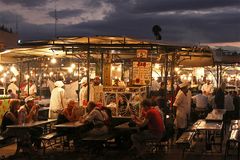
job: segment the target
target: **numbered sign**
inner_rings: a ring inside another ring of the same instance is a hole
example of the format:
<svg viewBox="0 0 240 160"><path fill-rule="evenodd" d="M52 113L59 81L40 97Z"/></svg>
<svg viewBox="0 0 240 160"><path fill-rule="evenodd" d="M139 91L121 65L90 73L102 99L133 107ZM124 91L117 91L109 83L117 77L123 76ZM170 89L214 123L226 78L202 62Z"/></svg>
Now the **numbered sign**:
<svg viewBox="0 0 240 160"><path fill-rule="evenodd" d="M148 50L137 50L137 58L147 58L148 56Z"/></svg>

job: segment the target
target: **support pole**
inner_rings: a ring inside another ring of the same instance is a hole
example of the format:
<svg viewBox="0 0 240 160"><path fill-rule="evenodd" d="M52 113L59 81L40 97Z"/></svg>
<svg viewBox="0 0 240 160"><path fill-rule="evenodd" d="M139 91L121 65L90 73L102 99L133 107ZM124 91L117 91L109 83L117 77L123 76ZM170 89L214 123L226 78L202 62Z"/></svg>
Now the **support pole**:
<svg viewBox="0 0 240 160"><path fill-rule="evenodd" d="M167 87L168 73L168 55L166 52L165 57L165 73L164 77L165 75L164 80L165 85L164 88L165 92L164 97L164 106L163 106L166 111L167 107Z"/></svg>
<svg viewBox="0 0 240 160"><path fill-rule="evenodd" d="M87 59L87 79L88 87L87 91L88 91L87 97L87 101L89 101L90 95L90 77L88 76L90 76L89 72L90 68L90 45L89 47L90 43L90 39L88 36L88 44Z"/></svg>

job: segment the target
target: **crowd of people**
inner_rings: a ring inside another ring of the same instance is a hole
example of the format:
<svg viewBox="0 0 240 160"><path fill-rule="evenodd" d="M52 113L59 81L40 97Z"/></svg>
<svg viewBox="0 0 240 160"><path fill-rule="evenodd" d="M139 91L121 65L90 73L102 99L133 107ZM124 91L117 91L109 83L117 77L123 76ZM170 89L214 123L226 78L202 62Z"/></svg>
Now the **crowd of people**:
<svg viewBox="0 0 240 160"><path fill-rule="evenodd" d="M166 98L172 101L172 106L165 106L164 100L164 96L169 92L164 90L164 82L160 83L154 80L152 87L151 93L151 97L154 99L158 98L162 100L161 105L165 107L172 107L172 112L175 117L175 125L177 129L177 138L181 136L181 135L187 128L189 123L193 122L200 118L205 118L210 111L215 108L218 109L226 109L226 121L229 121L231 119L238 119L240 114L239 110L240 105L240 101L239 94L236 90L231 90L233 91L226 90L226 83L223 82L218 88L214 88L214 86L210 80L207 80L199 86L200 85L194 85L194 89L192 83L187 81L179 84L179 82L174 85L174 95L176 96L169 98L167 95Z"/></svg>
<svg viewBox="0 0 240 160"><path fill-rule="evenodd" d="M209 80L193 93L191 91L190 84L187 82L179 83L175 89L175 97L171 97L172 102L172 106L165 106L165 97L169 94L165 90L165 84L161 83L153 82L153 94L151 94L151 99L144 99L138 98L136 104L141 106L141 113L137 115L130 111L131 118L133 123L143 129L141 131L131 135L132 144L133 144L131 149L135 149L139 154L144 153L143 143L147 139L154 139L159 140L166 136L168 131L169 126L166 123L166 115L173 115L174 121L174 126L177 130L176 138L179 138L186 129L188 125L193 119L194 115L198 118L202 118L202 113L208 113L212 108L222 109L226 109L227 119L235 118L239 118L239 104L240 102L238 93L236 91L228 92L225 91L226 84L223 82L219 88L214 88ZM49 118L53 119L57 119L57 124L62 123L76 121L86 124L89 128L84 135L94 135L98 136L109 132L111 125L111 120L112 116L111 111L111 106L106 105L106 108L102 102L103 98L102 91L102 87L100 84L100 79L96 78L89 84L86 77L84 77L79 84L81 89L76 91L79 91L80 106L77 103L76 99L67 98L66 92L62 81L56 81L51 92L49 111ZM39 106L34 103L34 96L32 95L25 98L24 103L23 103L18 100L12 100L10 106L10 111L6 112L3 118L1 129L1 134L4 136L12 136L11 130L7 129L7 125L28 123L29 122L37 120ZM42 129L36 126L30 133L30 139L36 146L41 147L38 140L42 133ZM120 106L126 106L124 99L120 96L118 103L120 114L122 111ZM18 89L11 83L8 89L12 94L16 94ZM35 93L35 89L30 90L29 86L24 86L28 88L28 92ZM86 108L84 113L79 107ZM63 130L59 132L70 132ZM168 107L173 107L170 109L165 109ZM88 89L91 93L88 95Z"/></svg>

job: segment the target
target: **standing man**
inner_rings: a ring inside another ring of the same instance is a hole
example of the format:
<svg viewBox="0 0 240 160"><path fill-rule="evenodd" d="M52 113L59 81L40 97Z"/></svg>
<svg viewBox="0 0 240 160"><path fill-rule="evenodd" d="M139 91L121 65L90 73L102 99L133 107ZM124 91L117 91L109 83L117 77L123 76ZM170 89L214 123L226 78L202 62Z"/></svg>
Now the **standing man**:
<svg viewBox="0 0 240 160"><path fill-rule="evenodd" d="M25 85L27 86L24 88L25 95L32 96L36 96L37 92L37 88L34 82L35 81L29 80L29 85Z"/></svg>
<svg viewBox="0 0 240 160"><path fill-rule="evenodd" d="M52 90L50 99L49 114L49 118L53 119L57 119L58 115L64 108L65 95L65 91L62 87L64 86L64 83L61 81L57 81L54 83L55 87L53 90Z"/></svg>
<svg viewBox="0 0 240 160"><path fill-rule="evenodd" d="M214 89L212 83L211 85L210 80L206 80L208 81L203 85L201 89L203 94L208 97L212 95L210 94L212 94Z"/></svg>
<svg viewBox="0 0 240 160"><path fill-rule="evenodd" d="M187 127L187 112L188 100L187 96L188 88L188 83L183 83L179 85L180 89L177 94L175 101L173 105L174 106L176 107L176 115L175 122L174 122L176 126L178 131L177 132L177 140L180 137Z"/></svg>
<svg viewBox="0 0 240 160"><path fill-rule="evenodd" d="M8 86L7 91L10 90L12 90L12 94L13 92L16 96L17 94L18 89L19 91L19 87L17 87L17 86L12 79L11 82Z"/></svg>
<svg viewBox="0 0 240 160"><path fill-rule="evenodd" d="M89 97L89 101L94 101L94 93L93 84L88 85L87 78L88 77L83 77L80 83L81 84L80 95L79 94L80 98L80 107L87 107L88 99L88 86L90 86L90 90L89 90L90 92Z"/></svg>

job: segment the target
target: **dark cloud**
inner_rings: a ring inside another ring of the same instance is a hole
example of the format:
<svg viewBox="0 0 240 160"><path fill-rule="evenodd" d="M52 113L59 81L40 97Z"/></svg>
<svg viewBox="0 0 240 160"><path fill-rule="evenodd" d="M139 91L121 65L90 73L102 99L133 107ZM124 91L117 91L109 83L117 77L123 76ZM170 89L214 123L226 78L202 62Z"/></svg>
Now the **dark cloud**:
<svg viewBox="0 0 240 160"><path fill-rule="evenodd" d="M12 28L15 33L17 26L17 24L18 24L22 22L23 20L24 19L20 16L11 12L0 12L0 24L3 25L4 25L9 28Z"/></svg>
<svg viewBox="0 0 240 160"><path fill-rule="evenodd" d="M57 15L57 19L58 18L62 19L60 18L66 18L79 16L84 12L80 9L76 10L61 10L56 12ZM49 15L54 18L55 16L55 12L54 11L50 11L52 12L49 12Z"/></svg>
<svg viewBox="0 0 240 160"><path fill-rule="evenodd" d="M240 41L240 15L236 8L240 9L240 4L239 0L177 0L173 1L167 0L104 0L104 2L109 3L115 6L115 11L107 15L103 20L93 21L86 21L82 23L74 25L65 25L57 24L57 36L85 36L104 35L127 36L146 39L154 39L154 36L152 32L152 26L156 24L161 26L162 30L161 34L163 41L188 42L194 43L232 41ZM49 39L54 38L54 24L38 25L27 23L21 18L22 21L19 25L19 31L21 39ZM79 16L84 12L80 9L70 10L66 9L57 12L57 18L69 18ZM14 24L16 17L11 11L0 13L5 18L0 19L3 23ZM92 9L100 6L102 1L90 0L86 0L84 6ZM41 2L33 0L27 6L36 5ZM54 12L49 12L50 17L54 17ZM169 14L165 11L172 11L172 14ZM15 0L15 4L20 2ZM231 9L232 5L236 9ZM197 13L199 12L207 12L205 13ZM9 2L6 0L1 0L4 1ZM67 0L66 3L70 3Z"/></svg>
<svg viewBox="0 0 240 160"><path fill-rule="evenodd" d="M2 2L6 4L11 4L9 5L14 4L19 4L26 7L30 7L41 6L47 4L48 0L0 0Z"/></svg>
<svg viewBox="0 0 240 160"><path fill-rule="evenodd" d="M229 7L233 7L240 6L240 1L238 0L192 0L174 0L176 1L170 0L137 0L135 5L129 6L129 10L133 12L145 13L154 12L174 11L193 10L202 10L216 8Z"/></svg>

